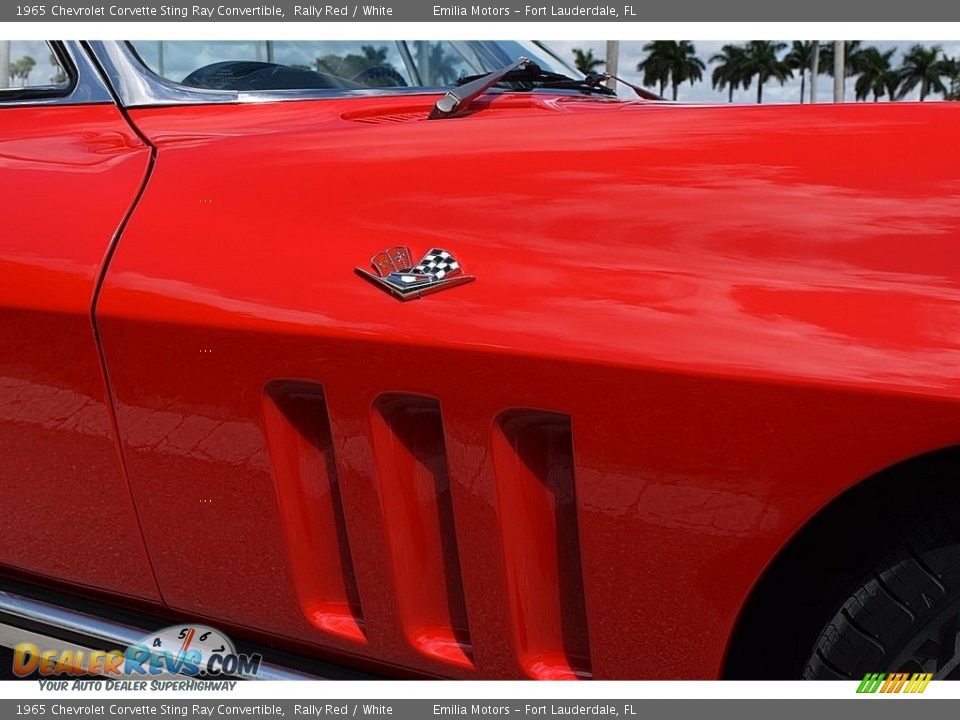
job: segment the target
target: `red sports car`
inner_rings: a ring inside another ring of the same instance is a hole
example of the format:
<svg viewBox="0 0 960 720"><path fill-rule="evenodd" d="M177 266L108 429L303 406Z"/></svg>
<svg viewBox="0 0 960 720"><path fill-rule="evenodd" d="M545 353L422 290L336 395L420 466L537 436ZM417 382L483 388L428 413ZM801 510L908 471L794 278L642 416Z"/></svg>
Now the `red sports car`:
<svg viewBox="0 0 960 720"><path fill-rule="evenodd" d="M3 627L98 647L175 622L208 623L265 654L276 676L366 674L463 678L856 678L873 671L953 672L956 663L960 585L960 104L947 103L699 107L614 95L602 77L573 72L541 45L506 42L67 42L49 43L51 75L0 90L0 488Z"/></svg>

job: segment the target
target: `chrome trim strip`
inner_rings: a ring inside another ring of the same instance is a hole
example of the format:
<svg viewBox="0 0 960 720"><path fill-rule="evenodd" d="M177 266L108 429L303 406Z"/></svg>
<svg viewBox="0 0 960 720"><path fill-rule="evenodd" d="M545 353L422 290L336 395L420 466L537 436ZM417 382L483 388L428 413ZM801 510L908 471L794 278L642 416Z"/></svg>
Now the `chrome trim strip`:
<svg viewBox="0 0 960 720"><path fill-rule="evenodd" d="M125 647L140 641L149 630L132 626L48 603L5 591L0 591L0 613L19 618L95 640L105 644L103 649L114 647ZM269 663L262 662L260 680L318 680L323 678Z"/></svg>
<svg viewBox="0 0 960 720"><path fill-rule="evenodd" d="M416 87L357 89L335 89L276 90L253 92L192 88L165 79L154 73L139 60L129 44L121 41L92 41L87 43L93 55L103 71L122 106L127 108L178 105L249 103L373 96L422 95L432 95L443 93L447 89Z"/></svg>
<svg viewBox="0 0 960 720"><path fill-rule="evenodd" d="M448 92L450 87L403 87L348 89L335 88L325 89L274 90L253 92L191 88L159 76L140 61L131 45L123 41L90 41L85 44L122 107L127 108L182 105L255 103L303 100L369 97L397 97L438 96ZM553 89L548 91L552 95L580 95L578 91ZM489 94L498 94L511 92L497 88L490 88Z"/></svg>
<svg viewBox="0 0 960 720"><path fill-rule="evenodd" d="M133 107L167 105L232 103L238 102L238 92L194 89L174 83L151 72L137 57L129 44L121 41L91 41L87 44L123 107Z"/></svg>
<svg viewBox="0 0 960 720"><path fill-rule="evenodd" d="M69 93L64 95L15 100L4 100L0 91L0 110L5 107L82 105L114 103L114 99L100 73L82 47L79 41L63 41L62 45L74 66L77 76L77 81Z"/></svg>

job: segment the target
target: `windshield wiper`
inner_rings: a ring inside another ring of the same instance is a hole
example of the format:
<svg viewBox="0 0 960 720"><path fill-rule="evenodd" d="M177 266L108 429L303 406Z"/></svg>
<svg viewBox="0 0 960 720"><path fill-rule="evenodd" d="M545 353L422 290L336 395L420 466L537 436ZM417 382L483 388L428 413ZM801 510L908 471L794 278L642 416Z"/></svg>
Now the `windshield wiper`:
<svg viewBox="0 0 960 720"><path fill-rule="evenodd" d="M491 87L501 81L505 76L521 67L532 67L536 72L541 72L537 65L525 57L520 57L516 61L488 74L471 78L457 88L448 92L436 102L428 117L430 119L439 119L451 117L468 106L478 97Z"/></svg>
<svg viewBox="0 0 960 720"><path fill-rule="evenodd" d="M612 96L616 96L616 92L602 84L607 75L590 74L583 79L577 79L558 73L546 71L534 62L521 57L517 61L488 74L464 77L458 80L458 88L450 91L436 103L428 118L435 119L450 117L463 110L478 97L495 85L502 83L510 83L529 90L536 88L570 90ZM625 83L636 90L645 97L651 96L655 98L652 94Z"/></svg>
<svg viewBox="0 0 960 720"><path fill-rule="evenodd" d="M619 77L606 73L588 73L582 81L592 86L602 86L603 81L608 80L612 80L624 85L634 91L636 95L644 99L650 100L663 101L665 99L657 94L631 83Z"/></svg>

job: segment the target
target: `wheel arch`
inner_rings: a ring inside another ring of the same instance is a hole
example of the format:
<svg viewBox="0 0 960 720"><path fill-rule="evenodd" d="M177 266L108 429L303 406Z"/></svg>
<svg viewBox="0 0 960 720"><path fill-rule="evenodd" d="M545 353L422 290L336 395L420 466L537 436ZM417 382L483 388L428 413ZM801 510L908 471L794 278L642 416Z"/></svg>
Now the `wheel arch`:
<svg viewBox="0 0 960 720"><path fill-rule="evenodd" d="M723 679L796 679L819 633L871 565L895 544L898 537L946 503L960 499L960 444L903 460L861 481L842 493L816 514L780 550L753 587L740 612L727 645L722 674Z"/></svg>

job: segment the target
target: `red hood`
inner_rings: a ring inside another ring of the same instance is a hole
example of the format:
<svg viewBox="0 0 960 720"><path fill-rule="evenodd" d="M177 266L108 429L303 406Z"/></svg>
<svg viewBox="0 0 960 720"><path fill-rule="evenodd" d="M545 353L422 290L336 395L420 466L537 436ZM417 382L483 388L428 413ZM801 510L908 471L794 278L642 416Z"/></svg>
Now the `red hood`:
<svg viewBox="0 0 960 720"><path fill-rule="evenodd" d="M337 307L355 309L374 290L352 273L388 245L409 245L415 255L435 246L453 251L477 282L403 313L389 296L369 308L369 331L410 335L435 313L456 313L460 325L444 342L631 365L696 368L704 372L846 380L910 391L960 393L960 153L955 142L960 105L947 103L786 106L695 106L592 98L507 94L481 98L464 118L424 121L436 95L137 110L133 120L159 147L158 170L178 161L192 165L196 187L166 187L163 179L184 174L158 172L144 202L181 204L185 192L209 194L215 206L184 218L188 232L223 234L225 243L264 262L258 269L265 287L276 287L273 271L285 274L280 295L269 298L288 310L292 321L327 326L332 333L348 319ZM255 303L258 283L238 276L232 286L237 298ZM330 302L317 314L318 271ZM191 303L220 301L193 293ZM143 285L118 273L113 282ZM196 288L207 281L198 270Z"/></svg>

